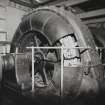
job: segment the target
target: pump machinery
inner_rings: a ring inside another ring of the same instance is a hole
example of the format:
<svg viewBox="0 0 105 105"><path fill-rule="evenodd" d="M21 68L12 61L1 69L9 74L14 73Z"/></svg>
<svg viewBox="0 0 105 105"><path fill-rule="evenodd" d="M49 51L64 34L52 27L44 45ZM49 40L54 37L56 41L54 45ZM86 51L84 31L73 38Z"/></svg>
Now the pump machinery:
<svg viewBox="0 0 105 105"><path fill-rule="evenodd" d="M11 43L10 54L0 55L0 84L2 89L9 94L11 94L19 99L21 97L26 103L29 98L31 102L40 104L45 105L58 105L63 104L65 105L70 102L82 96L87 97L95 97L99 94L104 91L104 65L102 64L102 60L99 56L99 50L96 48L98 47L89 29L82 22L71 10L72 9L67 10L67 9L63 7L48 6L42 7L36 9L30 13L24 16L15 33ZM34 66L34 88L33 85L32 78L33 74L32 69ZM32 62L32 48L34 48L34 62ZM62 62L62 47L63 49L63 65Z"/></svg>

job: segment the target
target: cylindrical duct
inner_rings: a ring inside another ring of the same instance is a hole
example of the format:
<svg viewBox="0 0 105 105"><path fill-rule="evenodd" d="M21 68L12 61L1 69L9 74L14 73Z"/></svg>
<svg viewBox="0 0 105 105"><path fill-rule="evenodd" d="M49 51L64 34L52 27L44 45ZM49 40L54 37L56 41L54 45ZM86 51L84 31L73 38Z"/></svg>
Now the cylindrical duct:
<svg viewBox="0 0 105 105"><path fill-rule="evenodd" d="M43 7L37 9L31 13L24 17L17 30L13 38L11 46L11 53L17 52L16 51L16 47L18 47L20 52L24 50L28 46L33 46L31 45L37 46L57 46L57 44L56 43L61 41L64 37L70 35L71 37L74 36L76 40L79 47L84 47L84 49L79 49L80 53L81 52L88 47L91 47L91 49L85 51L85 53L81 54L81 63L85 65L78 67L79 66L73 67L64 67L63 70L64 75L63 76L64 81L63 82L64 85L63 86L64 89L63 94L70 95L70 96L73 95L75 96L85 91L86 93L88 89L90 93L92 93L91 91L97 90L94 92L98 93L97 88L104 79L103 72L103 67L101 64L101 62L98 53L95 49L95 44L92 35L86 26L82 24L82 22L70 11L66 11L66 10L62 8L52 7ZM61 84L59 82L61 79L60 75L61 73L60 69L60 65L55 65L54 73L53 74L53 78L52 78L58 90L60 90L60 88L59 88ZM24 73L22 68L19 68L19 65L16 70L15 68L18 77L23 81L27 82L26 76L21 76L25 74ZM89 69L90 73L88 76L85 76L84 73L86 69ZM23 59L20 61L24 61L24 57L25 59L24 55L23 58L20 56L18 60L20 63L19 59L21 58ZM91 86L89 86L94 84L92 83L97 83L94 88ZM43 89L47 91L43 93L48 93L47 90L48 89ZM25 67L27 68L26 66L22 65L23 69ZM87 63L88 67L84 67ZM28 74L28 70L26 68L26 70ZM48 42L47 45L46 45L46 41ZM87 88L83 88L86 86L87 86ZM84 82L84 81L88 81L89 82ZM71 45L67 45L70 46L71 48ZM39 43L34 43L37 42L38 42ZM40 91L42 90L40 89L39 89ZM22 69L22 73L21 71ZM82 83L82 87L81 85Z"/></svg>

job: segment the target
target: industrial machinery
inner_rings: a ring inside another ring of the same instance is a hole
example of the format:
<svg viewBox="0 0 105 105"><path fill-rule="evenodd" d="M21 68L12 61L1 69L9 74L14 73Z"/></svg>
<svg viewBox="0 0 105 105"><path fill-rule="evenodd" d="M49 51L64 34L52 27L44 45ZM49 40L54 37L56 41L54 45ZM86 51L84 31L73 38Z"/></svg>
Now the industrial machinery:
<svg viewBox="0 0 105 105"><path fill-rule="evenodd" d="M30 97L35 100L40 100L40 102L44 101L43 104L60 104L61 100L66 99L69 99L63 102L68 102L82 95L90 96L94 96L104 89L104 68L102 64L91 33L87 27L73 14L71 10L67 10L63 7L58 7L50 6L48 7L42 7L35 10L28 14L29 15L24 16L19 26L16 31L11 44L10 54L7 54L3 56L0 56L0 80L2 83L3 87L10 91L10 90L14 92L18 93L24 96ZM32 90L32 53L31 49L26 48L31 46L38 47L34 51L34 66L35 92L30 91ZM63 52L63 79L62 81L61 72L61 49L42 49L39 47L59 47L61 46L65 48ZM63 84L63 90L62 87L62 82Z"/></svg>

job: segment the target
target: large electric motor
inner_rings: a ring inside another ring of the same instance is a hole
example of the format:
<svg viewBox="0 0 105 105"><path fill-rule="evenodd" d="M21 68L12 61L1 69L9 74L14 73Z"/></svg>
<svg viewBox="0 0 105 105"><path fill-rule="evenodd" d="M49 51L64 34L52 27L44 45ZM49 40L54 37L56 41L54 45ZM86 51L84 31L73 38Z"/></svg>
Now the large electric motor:
<svg viewBox="0 0 105 105"><path fill-rule="evenodd" d="M51 95L65 97L67 96L71 98L76 97L84 93L85 94L93 95L98 93L103 87L102 85L104 81L104 71L97 50L96 50L94 41L92 36L90 32L86 26L82 24L80 20L70 11L65 10L64 8L50 7L42 7L44 8L40 8L25 16L17 29L12 41L10 54L11 53L15 53L4 56L3 57L4 64L3 65L3 80L4 84L8 83L7 84L12 87L12 83L17 85L13 85L21 89L22 90L31 91L32 86L31 81L32 74L31 49L27 49L27 47L35 46L40 48L34 50L35 54L34 55L35 63L34 61L35 71L35 91L34 95L37 96L47 96ZM63 78L62 82L61 75L61 50L59 49L42 49L39 47L48 47L48 46L52 47L61 46L65 47L69 47L70 48L64 50ZM61 89L61 83L63 83L63 89ZM78 47L79 48L74 48L74 47Z"/></svg>

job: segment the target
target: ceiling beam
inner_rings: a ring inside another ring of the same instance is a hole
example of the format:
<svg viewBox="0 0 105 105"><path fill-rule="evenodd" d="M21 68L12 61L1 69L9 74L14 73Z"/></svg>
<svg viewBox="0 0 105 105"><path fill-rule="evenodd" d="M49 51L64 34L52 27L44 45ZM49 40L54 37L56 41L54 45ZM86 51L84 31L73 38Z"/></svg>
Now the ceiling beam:
<svg viewBox="0 0 105 105"><path fill-rule="evenodd" d="M101 16L105 15L105 9L98 9L100 10L96 10L92 11L79 14L77 16L82 19L91 18L99 16Z"/></svg>
<svg viewBox="0 0 105 105"><path fill-rule="evenodd" d="M58 0L54 2L50 2L46 5L61 5L72 6L80 4L88 1L89 0L66 0L68 1L61 0L63 1Z"/></svg>
<svg viewBox="0 0 105 105"><path fill-rule="evenodd" d="M101 23L105 22L105 18L101 18L97 19L92 19L84 21L82 22L85 24L92 24L97 23Z"/></svg>
<svg viewBox="0 0 105 105"><path fill-rule="evenodd" d="M92 19L84 21L82 22L85 24L90 24L97 23L101 23L105 22L105 18L102 18L98 19Z"/></svg>
<svg viewBox="0 0 105 105"><path fill-rule="evenodd" d="M30 0L31 5L32 7L31 8L35 7L34 6L34 0Z"/></svg>
<svg viewBox="0 0 105 105"><path fill-rule="evenodd" d="M32 7L31 3L27 3L21 0L10 0L10 2L13 2L24 6L32 8Z"/></svg>
<svg viewBox="0 0 105 105"><path fill-rule="evenodd" d="M12 2L18 3L18 4L32 8L36 8L40 6L42 6L49 5L47 6L52 5L61 5L72 6L77 5L81 3L87 2L89 0L66 0L68 1L60 0L56 0L49 2L48 2L41 4L36 4L32 5L33 0L29 0L32 2L28 3L27 3L21 0L9 0Z"/></svg>

